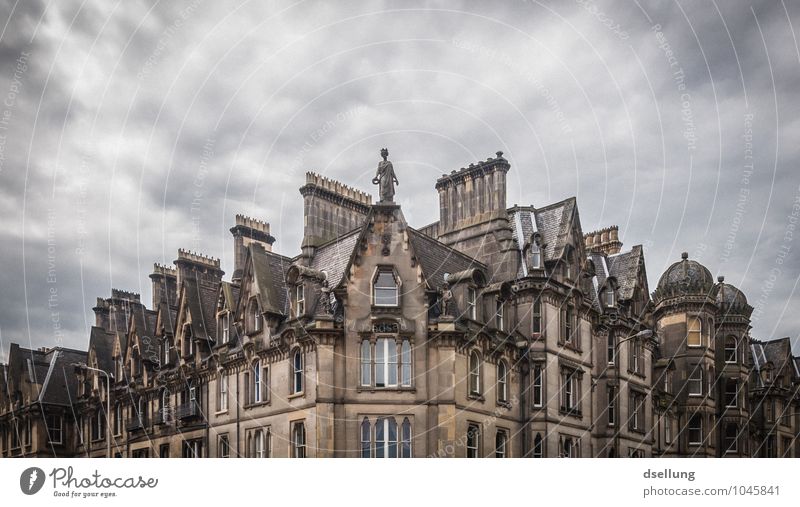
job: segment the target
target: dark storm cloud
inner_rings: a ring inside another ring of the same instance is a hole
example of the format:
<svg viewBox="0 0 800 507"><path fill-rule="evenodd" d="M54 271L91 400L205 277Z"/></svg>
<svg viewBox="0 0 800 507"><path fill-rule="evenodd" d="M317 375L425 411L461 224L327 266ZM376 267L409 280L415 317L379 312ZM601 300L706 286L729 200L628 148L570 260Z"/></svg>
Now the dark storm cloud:
<svg viewBox="0 0 800 507"><path fill-rule="evenodd" d="M381 146L388 146L401 180L397 195L412 226L437 221L436 177L503 150L512 163L508 201L540 206L576 194L585 231L617 222L627 246L645 244L652 290L661 272L685 250L746 292L757 309L753 334L756 338L798 337L796 285L800 271L791 207L800 196L798 161L800 58L791 28L797 29L798 8L776 2L589 2L426 3L352 2L334 6L321 2L220 3L197 0L141 5L4 3L2 12L12 16L0 40L0 99L17 86L2 155L0 207L4 221L0 254L4 267L0 303L0 339L41 346L63 337L66 345L85 348L94 300L116 286L149 295L147 275L154 261L170 263L181 246L219 257L230 274L232 261L228 229L236 212L268 219L280 253L297 254L303 222L298 188L312 169L368 191ZM21 53L30 53L25 72L14 81ZM54 288L58 326L54 326L52 302Z"/></svg>

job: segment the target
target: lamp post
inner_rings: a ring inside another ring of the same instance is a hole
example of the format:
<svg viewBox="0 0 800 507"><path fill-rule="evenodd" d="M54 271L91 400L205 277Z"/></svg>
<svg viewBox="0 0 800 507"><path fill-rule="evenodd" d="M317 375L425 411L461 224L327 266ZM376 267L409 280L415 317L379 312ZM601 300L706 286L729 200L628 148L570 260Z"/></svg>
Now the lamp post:
<svg viewBox="0 0 800 507"><path fill-rule="evenodd" d="M114 376L103 370L89 366L84 363L74 363L73 366L82 371L94 371L102 374L106 376L107 404L106 431L107 453L107 458L111 458L111 427L108 418L111 414L110 382L110 380Z"/></svg>
<svg viewBox="0 0 800 507"><path fill-rule="evenodd" d="M618 402L621 389L621 380L619 359L618 354L620 346L624 343L635 339L644 338L649 338L653 336L653 330L646 329L625 338L615 343L614 350L614 363L616 372L615 376L616 378L615 409L617 412L617 419L621 422L616 426L615 437L615 455L619 457L619 444L620 432L622 428L621 421L621 410Z"/></svg>

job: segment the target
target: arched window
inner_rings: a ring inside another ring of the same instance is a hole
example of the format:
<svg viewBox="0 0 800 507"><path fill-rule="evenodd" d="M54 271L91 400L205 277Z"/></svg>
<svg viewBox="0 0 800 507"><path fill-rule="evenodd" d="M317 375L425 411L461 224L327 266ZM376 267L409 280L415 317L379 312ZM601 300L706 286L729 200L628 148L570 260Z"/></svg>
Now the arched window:
<svg viewBox="0 0 800 507"><path fill-rule="evenodd" d="M376 421L375 430L375 458L394 458L398 457L398 429L397 424L394 418L390 417L388 418L380 418Z"/></svg>
<svg viewBox="0 0 800 507"><path fill-rule="evenodd" d="M371 429L370 425L369 420L365 417L362 422L361 427L361 458L371 458Z"/></svg>
<svg viewBox="0 0 800 507"><path fill-rule="evenodd" d="M361 386L371 386L371 367L372 363L371 350L371 342L367 339L363 339L361 345Z"/></svg>
<svg viewBox="0 0 800 507"><path fill-rule="evenodd" d="M402 425L401 456L403 458L411 458L412 456L411 450L412 434L411 425L410 420L406 417L403 421Z"/></svg>
<svg viewBox="0 0 800 507"><path fill-rule="evenodd" d="M698 347L702 346L702 320L698 317L692 317L694 316L688 318L687 327L687 345L690 347Z"/></svg>
<svg viewBox="0 0 800 507"><path fill-rule="evenodd" d="M541 434L537 433L534 440L533 453L533 458L541 458L544 456L543 451L543 442Z"/></svg>
<svg viewBox="0 0 800 507"><path fill-rule="evenodd" d="M292 390L292 394L303 393L304 370L303 365L303 357L302 352L298 349L296 349L293 354L292 359L292 371L293 375Z"/></svg>
<svg viewBox="0 0 800 507"><path fill-rule="evenodd" d="M480 458L480 440L481 434L480 427L476 424L469 424L467 434L467 458Z"/></svg>
<svg viewBox="0 0 800 507"><path fill-rule="evenodd" d="M542 322L541 305L541 301L538 297L533 303L532 314L532 333L542 333Z"/></svg>
<svg viewBox="0 0 800 507"><path fill-rule="evenodd" d="M571 248L568 247L564 260L564 275L567 280L572 280L574 273L574 254Z"/></svg>
<svg viewBox="0 0 800 507"><path fill-rule="evenodd" d="M541 268L541 251L539 246L537 242L534 238L531 243L530 248L530 255L531 263L530 265L532 269L537 269Z"/></svg>
<svg viewBox="0 0 800 507"><path fill-rule="evenodd" d="M508 398L508 369L504 360L499 360L497 367L497 396L499 402L506 402Z"/></svg>
<svg viewBox="0 0 800 507"><path fill-rule="evenodd" d="M306 434L304 424L303 422L294 422L292 429L292 457L297 458L306 458Z"/></svg>
<svg viewBox="0 0 800 507"><path fill-rule="evenodd" d="M726 363L738 363L738 347L737 340L735 336L730 335L725 338L725 359Z"/></svg>
<svg viewBox="0 0 800 507"><path fill-rule="evenodd" d="M262 400L262 388L261 365L260 360L256 361L253 367L253 383L252 387L253 397L252 403L260 403Z"/></svg>
<svg viewBox="0 0 800 507"><path fill-rule="evenodd" d="M397 306L399 301L398 292L398 283L393 271L391 268L379 268L373 282L373 304L377 306Z"/></svg>
<svg viewBox="0 0 800 507"><path fill-rule="evenodd" d="M481 364L479 355L476 351L472 351L469 357L469 393L472 395L480 395L481 391Z"/></svg>
<svg viewBox="0 0 800 507"><path fill-rule="evenodd" d="M613 286L609 286L604 289L603 294L603 303L606 308L611 308L615 307L616 303L615 292Z"/></svg>

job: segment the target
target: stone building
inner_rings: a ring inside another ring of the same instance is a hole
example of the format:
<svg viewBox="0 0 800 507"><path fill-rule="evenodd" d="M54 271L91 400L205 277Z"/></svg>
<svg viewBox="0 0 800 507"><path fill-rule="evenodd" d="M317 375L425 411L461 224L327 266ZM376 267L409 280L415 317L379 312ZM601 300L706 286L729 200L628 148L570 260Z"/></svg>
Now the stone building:
<svg viewBox="0 0 800 507"><path fill-rule="evenodd" d="M439 198L439 221L415 229L393 199L395 174L386 152L377 172L381 200L336 181L308 172L302 188L305 233L297 255L288 257L272 250L276 240L266 222L237 214L232 229L234 271L227 280L217 259L180 249L172 266L153 265L151 308L136 294L114 289L109 299L98 298L86 353L67 349L29 350L12 343L7 365L0 365L0 452L2 456L241 457L796 457L800 424L800 359L792 355L789 339L759 342L750 336L750 308L743 293L686 255L664 272L651 296L641 244L624 251L617 226L584 234L575 198L539 207L506 205L506 175L511 166L501 152L432 181Z"/></svg>

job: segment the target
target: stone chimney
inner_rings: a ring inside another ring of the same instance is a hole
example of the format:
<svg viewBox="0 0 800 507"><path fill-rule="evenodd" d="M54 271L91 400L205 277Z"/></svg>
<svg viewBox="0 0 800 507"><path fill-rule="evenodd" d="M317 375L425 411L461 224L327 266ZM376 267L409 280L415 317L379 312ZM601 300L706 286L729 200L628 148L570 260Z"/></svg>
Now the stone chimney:
<svg viewBox="0 0 800 507"><path fill-rule="evenodd" d="M312 172L306 172L306 184L300 188L300 192L304 199L304 234L302 246L303 252L303 257L307 259L311 257L315 248L324 243L355 229L361 225L369 212L372 202L372 197L368 194L337 181Z"/></svg>
<svg viewBox="0 0 800 507"><path fill-rule="evenodd" d="M607 255L613 255L620 252L623 244L619 239L618 226L615 225L585 234L584 235L584 240L587 251L599 253L604 253Z"/></svg>
<svg viewBox="0 0 800 507"><path fill-rule="evenodd" d="M101 298L97 298L96 305L93 309L95 316L95 325L109 332L128 332L128 320L133 310L132 306L141 305L140 295L136 293L112 288L112 293L110 298L105 299Z"/></svg>
<svg viewBox="0 0 800 507"><path fill-rule="evenodd" d="M249 244L254 243L260 244L267 251L272 251L272 246L276 239L270 233L270 224L266 222L240 214L237 214L235 218L235 226L230 229L232 235L234 240L234 269L232 281L236 282L240 281L246 257Z"/></svg>
<svg viewBox="0 0 800 507"><path fill-rule="evenodd" d="M152 309L157 310L161 303L164 302L173 306L177 304L177 271L174 267L161 265L162 264L154 263L153 272L149 276L152 282Z"/></svg>
<svg viewBox="0 0 800 507"><path fill-rule="evenodd" d="M198 282L205 282L213 284L220 282L224 273L220 268L220 259L209 257L193 252L186 250L178 249L178 258L173 262L176 268L177 274L176 286L178 291L180 291L184 280L189 276L193 275L197 278Z"/></svg>
<svg viewBox="0 0 800 507"><path fill-rule="evenodd" d="M506 207L506 175L511 166L498 150L497 156L444 175L437 180L436 187L439 195L440 217L438 225L438 240L454 248L483 262L492 268L492 278L512 279L516 274L516 256L510 254L514 247L511 228Z"/></svg>

